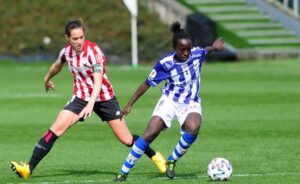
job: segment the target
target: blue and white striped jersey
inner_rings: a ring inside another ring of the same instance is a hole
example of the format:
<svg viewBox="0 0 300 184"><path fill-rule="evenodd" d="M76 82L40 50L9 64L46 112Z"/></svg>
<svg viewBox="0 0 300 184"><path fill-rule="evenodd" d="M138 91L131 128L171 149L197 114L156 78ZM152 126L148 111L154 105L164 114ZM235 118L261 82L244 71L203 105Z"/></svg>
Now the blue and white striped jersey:
<svg viewBox="0 0 300 184"><path fill-rule="evenodd" d="M152 70L147 79L148 84L153 87L159 84L161 81L166 80L165 86L162 89L163 94L164 94L174 101L180 103L188 103L192 100L197 102L201 101L199 94L201 77L200 76L202 64L204 60L205 56L207 52L202 48L198 47L194 47L191 51L191 55L190 55L188 60L182 63L176 62L174 58L175 52L169 54L158 61Z"/></svg>

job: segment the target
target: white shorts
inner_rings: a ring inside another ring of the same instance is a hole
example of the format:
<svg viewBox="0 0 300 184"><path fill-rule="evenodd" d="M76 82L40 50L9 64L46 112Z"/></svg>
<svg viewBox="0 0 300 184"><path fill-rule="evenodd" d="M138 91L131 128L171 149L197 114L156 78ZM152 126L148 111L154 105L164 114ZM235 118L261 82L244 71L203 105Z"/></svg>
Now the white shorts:
<svg viewBox="0 0 300 184"><path fill-rule="evenodd" d="M173 120L174 116L176 116L178 121L179 121L180 127L182 126L186 119L187 115L193 112L198 113L202 116L202 108L200 103L192 101L188 104L174 102L165 95L162 95L158 102L157 103L152 115L153 116L158 116L163 119L164 122L167 127L170 128Z"/></svg>

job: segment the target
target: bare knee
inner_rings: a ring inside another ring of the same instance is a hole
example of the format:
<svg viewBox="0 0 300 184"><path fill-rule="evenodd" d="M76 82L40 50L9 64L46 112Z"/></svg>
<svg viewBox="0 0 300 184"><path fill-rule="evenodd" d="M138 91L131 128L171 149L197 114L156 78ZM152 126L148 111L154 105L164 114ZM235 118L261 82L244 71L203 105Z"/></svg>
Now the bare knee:
<svg viewBox="0 0 300 184"><path fill-rule="evenodd" d="M189 115L184 123L182 127L183 129L183 130L192 135L197 135L199 132L201 125L201 116L199 114L193 113Z"/></svg>
<svg viewBox="0 0 300 184"><path fill-rule="evenodd" d="M72 126L60 126L55 123L50 127L50 129L53 133L59 137L61 137L68 129L69 128Z"/></svg>
<svg viewBox="0 0 300 184"><path fill-rule="evenodd" d="M159 134L161 132L152 130L146 130L143 134L142 136L144 140L148 142L152 142Z"/></svg>
<svg viewBox="0 0 300 184"><path fill-rule="evenodd" d="M152 142L160 133L160 132L164 127L165 129L165 125L162 119L158 116L152 116L148 124L146 131L144 132L142 136L144 140L148 142Z"/></svg>
<svg viewBox="0 0 300 184"><path fill-rule="evenodd" d="M78 115L70 111L66 110L62 110L57 117L55 121L50 128L50 130L54 133L59 137L61 136L71 127L78 121L79 117Z"/></svg>
<svg viewBox="0 0 300 184"><path fill-rule="evenodd" d="M199 133L200 127L200 122L198 123L190 123L185 126L184 125L184 130L190 134L193 135L197 135Z"/></svg>
<svg viewBox="0 0 300 184"><path fill-rule="evenodd" d="M125 121L117 119L116 120L112 120L107 122L108 124L111 128L114 134L121 143L125 145L131 147L134 142L134 141L133 137L128 128L125 122Z"/></svg>
<svg viewBox="0 0 300 184"><path fill-rule="evenodd" d="M50 129L53 133L59 137L60 137L66 132L69 127L70 126L61 126L60 123L55 122L50 128Z"/></svg>

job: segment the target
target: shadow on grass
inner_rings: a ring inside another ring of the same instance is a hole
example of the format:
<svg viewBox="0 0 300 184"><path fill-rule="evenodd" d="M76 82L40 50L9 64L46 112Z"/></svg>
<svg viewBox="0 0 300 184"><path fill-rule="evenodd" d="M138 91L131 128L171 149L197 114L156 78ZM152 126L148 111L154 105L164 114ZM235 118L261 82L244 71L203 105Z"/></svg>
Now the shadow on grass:
<svg viewBox="0 0 300 184"><path fill-rule="evenodd" d="M116 174L115 172L107 171L91 170L87 170L81 169L83 170L75 169L69 169L67 170L54 170L58 172L56 172L51 174L51 173L43 175L38 175L31 177L34 178L42 178L46 177L61 176L73 176L71 175L82 176L99 175L111 175L115 176Z"/></svg>
<svg viewBox="0 0 300 184"><path fill-rule="evenodd" d="M35 175L31 178L42 179L40 178L55 177L75 176L80 177L86 177L94 175L109 175L113 176L109 179L116 177L115 176L117 173L116 172L108 171L92 170L78 169L68 169L64 170L53 170L52 174L50 173L42 175ZM129 177L128 180L141 180L139 179L146 180L161 180L168 181L168 180L172 181L172 179L170 179L164 174L149 172L132 172ZM194 173L185 173L183 174L177 173L174 179L175 180L198 180L199 178L199 174L201 173L197 173L193 172Z"/></svg>
<svg viewBox="0 0 300 184"><path fill-rule="evenodd" d="M167 180L171 180L173 179L169 179L165 174L155 174L151 172L151 173L140 172L136 172L131 174L134 175L142 176L149 179L158 179ZM195 179L199 179L199 173L183 173L185 174L176 173L175 176L174 180L178 180L185 179L183 180L189 179L193 180Z"/></svg>

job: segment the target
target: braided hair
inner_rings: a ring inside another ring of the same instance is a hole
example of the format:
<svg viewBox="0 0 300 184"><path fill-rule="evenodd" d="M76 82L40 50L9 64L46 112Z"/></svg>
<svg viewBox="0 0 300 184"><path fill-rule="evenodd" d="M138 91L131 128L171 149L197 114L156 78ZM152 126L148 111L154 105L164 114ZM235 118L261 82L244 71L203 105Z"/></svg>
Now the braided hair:
<svg viewBox="0 0 300 184"><path fill-rule="evenodd" d="M172 40L173 48L175 48L178 39L191 39L190 34L185 30L181 28L181 24L179 22L175 22L172 24L170 29L173 34Z"/></svg>

